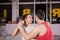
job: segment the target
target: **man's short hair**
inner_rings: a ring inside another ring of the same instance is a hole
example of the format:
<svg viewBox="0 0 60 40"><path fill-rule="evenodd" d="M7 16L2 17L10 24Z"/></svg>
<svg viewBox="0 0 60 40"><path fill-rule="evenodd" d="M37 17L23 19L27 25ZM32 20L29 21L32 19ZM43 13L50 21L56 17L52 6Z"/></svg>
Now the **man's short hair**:
<svg viewBox="0 0 60 40"><path fill-rule="evenodd" d="M44 20L45 16L45 12L41 10L38 10L36 13L36 17L37 15L40 20Z"/></svg>

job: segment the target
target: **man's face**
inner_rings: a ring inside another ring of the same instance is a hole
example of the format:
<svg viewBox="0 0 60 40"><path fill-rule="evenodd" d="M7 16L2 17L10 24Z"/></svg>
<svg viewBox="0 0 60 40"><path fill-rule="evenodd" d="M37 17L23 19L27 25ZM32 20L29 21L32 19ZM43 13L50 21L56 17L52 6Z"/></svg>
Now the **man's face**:
<svg viewBox="0 0 60 40"><path fill-rule="evenodd" d="M39 20L38 16L36 16L35 14L35 20L38 24Z"/></svg>

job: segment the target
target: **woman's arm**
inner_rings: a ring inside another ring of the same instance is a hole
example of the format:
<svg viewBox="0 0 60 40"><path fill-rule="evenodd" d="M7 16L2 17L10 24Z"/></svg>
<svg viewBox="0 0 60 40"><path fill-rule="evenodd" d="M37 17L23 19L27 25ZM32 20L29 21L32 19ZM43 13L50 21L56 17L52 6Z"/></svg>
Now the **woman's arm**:
<svg viewBox="0 0 60 40"><path fill-rule="evenodd" d="M13 37L17 35L19 33L20 33L19 27L23 25L23 23L25 22L21 21L17 24L17 27L16 28L12 34Z"/></svg>
<svg viewBox="0 0 60 40"><path fill-rule="evenodd" d="M17 27L12 34L13 37L17 35L19 32L19 31L18 27Z"/></svg>

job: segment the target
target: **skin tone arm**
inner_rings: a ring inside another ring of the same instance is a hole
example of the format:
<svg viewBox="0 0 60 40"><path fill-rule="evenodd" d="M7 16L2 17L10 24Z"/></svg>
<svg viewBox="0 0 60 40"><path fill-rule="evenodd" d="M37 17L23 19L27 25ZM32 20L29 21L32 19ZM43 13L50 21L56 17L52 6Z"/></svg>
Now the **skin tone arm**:
<svg viewBox="0 0 60 40"><path fill-rule="evenodd" d="M18 27L17 27L12 34L13 37L17 35L19 32L19 31Z"/></svg>
<svg viewBox="0 0 60 40"><path fill-rule="evenodd" d="M13 37L17 35L19 32L20 34L20 31L18 27L19 27L20 23L21 22L19 22L16 28L12 34Z"/></svg>

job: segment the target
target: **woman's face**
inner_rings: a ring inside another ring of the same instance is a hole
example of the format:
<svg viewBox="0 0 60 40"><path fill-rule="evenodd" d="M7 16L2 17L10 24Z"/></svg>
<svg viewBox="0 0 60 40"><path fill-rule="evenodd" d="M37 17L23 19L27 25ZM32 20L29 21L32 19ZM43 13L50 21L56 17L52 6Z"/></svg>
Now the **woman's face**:
<svg viewBox="0 0 60 40"><path fill-rule="evenodd" d="M25 19L27 23L32 23L32 16L31 15L27 15L26 19Z"/></svg>

